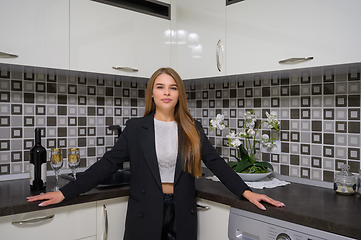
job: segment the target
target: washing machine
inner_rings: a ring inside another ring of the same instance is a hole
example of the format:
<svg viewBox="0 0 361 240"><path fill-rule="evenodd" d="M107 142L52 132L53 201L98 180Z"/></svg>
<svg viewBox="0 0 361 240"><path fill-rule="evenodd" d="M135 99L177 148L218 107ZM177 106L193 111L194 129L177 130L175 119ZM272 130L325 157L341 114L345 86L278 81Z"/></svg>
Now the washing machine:
<svg viewBox="0 0 361 240"><path fill-rule="evenodd" d="M228 234L228 238L232 240L356 240L354 239L339 235L304 226L257 214L234 208L231 208L229 217Z"/></svg>

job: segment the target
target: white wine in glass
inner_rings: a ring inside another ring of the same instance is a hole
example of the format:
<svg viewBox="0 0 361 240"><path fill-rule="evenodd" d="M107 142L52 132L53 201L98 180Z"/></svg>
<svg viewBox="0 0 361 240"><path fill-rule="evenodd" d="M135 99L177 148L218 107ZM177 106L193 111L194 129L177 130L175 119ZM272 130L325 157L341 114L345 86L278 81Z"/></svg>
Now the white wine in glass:
<svg viewBox="0 0 361 240"><path fill-rule="evenodd" d="M63 164L62 149L60 148L52 148L51 151L51 155L50 164L55 173L56 181L56 185L53 190L54 191L59 191L58 181L60 169L62 168Z"/></svg>
<svg viewBox="0 0 361 240"><path fill-rule="evenodd" d="M69 148L68 151L68 165L71 170L72 171L74 180L76 180L76 174L78 167L79 169L80 161L80 155L79 148Z"/></svg>

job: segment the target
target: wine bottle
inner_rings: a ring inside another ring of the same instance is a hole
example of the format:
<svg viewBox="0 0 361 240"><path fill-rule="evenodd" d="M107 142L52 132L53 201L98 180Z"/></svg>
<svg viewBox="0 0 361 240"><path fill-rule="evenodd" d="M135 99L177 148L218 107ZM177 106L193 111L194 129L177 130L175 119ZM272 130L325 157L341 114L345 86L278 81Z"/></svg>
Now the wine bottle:
<svg viewBox="0 0 361 240"><path fill-rule="evenodd" d="M30 187L31 191L38 191L42 190L46 188L46 174L47 170L46 161L46 150L41 144L41 129L37 128L35 130L35 144L30 150Z"/></svg>

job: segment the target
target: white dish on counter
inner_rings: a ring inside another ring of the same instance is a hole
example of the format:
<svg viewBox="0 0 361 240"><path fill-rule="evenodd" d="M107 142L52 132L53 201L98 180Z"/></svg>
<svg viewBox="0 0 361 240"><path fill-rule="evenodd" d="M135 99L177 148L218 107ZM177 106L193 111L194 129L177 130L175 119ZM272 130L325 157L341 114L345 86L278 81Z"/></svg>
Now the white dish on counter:
<svg viewBox="0 0 361 240"><path fill-rule="evenodd" d="M257 181L262 179L266 177L272 173L273 171L268 169L268 172L266 173L236 173L246 182L253 181Z"/></svg>

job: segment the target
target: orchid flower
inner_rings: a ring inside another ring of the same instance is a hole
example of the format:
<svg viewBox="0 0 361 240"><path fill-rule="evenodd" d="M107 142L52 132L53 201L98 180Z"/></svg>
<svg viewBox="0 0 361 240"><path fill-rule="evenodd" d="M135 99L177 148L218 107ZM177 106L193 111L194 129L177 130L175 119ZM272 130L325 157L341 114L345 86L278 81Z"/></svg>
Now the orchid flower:
<svg viewBox="0 0 361 240"><path fill-rule="evenodd" d="M263 134L262 136L262 140L268 140L269 139L269 135L267 134Z"/></svg>
<svg viewBox="0 0 361 240"><path fill-rule="evenodd" d="M244 112L244 116L245 120L249 122L254 121L258 120L257 119L257 118L254 114L253 115L251 111L246 111L248 112Z"/></svg>
<svg viewBox="0 0 361 240"><path fill-rule="evenodd" d="M216 118L211 120L211 130L213 130L215 128L222 131L227 126L223 123L224 119L224 115L220 114L217 114Z"/></svg>
<svg viewBox="0 0 361 240"><path fill-rule="evenodd" d="M240 139L241 137L240 133L235 133L231 132L226 136L228 139L228 145L235 147L239 147L242 143Z"/></svg>
<svg viewBox="0 0 361 240"><path fill-rule="evenodd" d="M268 124L268 128L275 128L277 131L278 129L279 122L277 118L277 113L273 111L270 113L266 112L267 120Z"/></svg>
<svg viewBox="0 0 361 240"><path fill-rule="evenodd" d="M255 130L254 132L253 128L249 128L251 129L248 129L247 134L251 137L255 136Z"/></svg>
<svg viewBox="0 0 361 240"><path fill-rule="evenodd" d="M222 131L226 128L229 128L229 133L226 137L228 138L227 145L229 146L236 147L238 152L238 157L236 157L239 163L245 161L249 161L253 168L266 165L265 162L260 163L255 161L255 155L256 151L255 148L257 143L261 144L267 151L271 152L277 150L277 145L273 142L274 138L270 138L269 134L263 134L262 136L258 136L258 131L263 123L268 124L268 128L272 129L273 128L279 131L279 126L280 122L277 118L277 114L275 111L271 111L271 113L266 112L267 120L261 121L259 125L256 127L257 118L254 113L254 110L249 111L245 111L243 115L245 119L244 121L243 128L240 128L238 133L234 133L224 122L224 115L220 114L217 114L216 118L210 120L210 131L217 129ZM241 158L242 154L248 155L247 158L242 157ZM243 163L242 169L244 169L244 166L251 166ZM229 164L234 167L234 162ZM269 164L268 168L272 168L272 165ZM244 171L239 169L238 169L240 171Z"/></svg>
<svg viewBox="0 0 361 240"><path fill-rule="evenodd" d="M239 147L242 143L240 139L234 139L230 141L229 144L231 146L235 147Z"/></svg>
<svg viewBox="0 0 361 240"><path fill-rule="evenodd" d="M239 135L245 138L246 136L247 138L246 134L247 135L245 128L241 128L239 132Z"/></svg>

